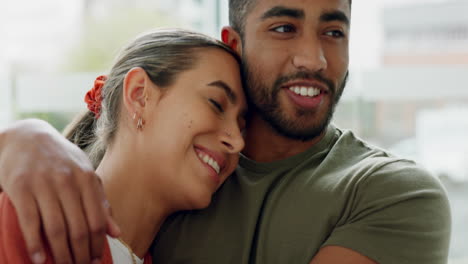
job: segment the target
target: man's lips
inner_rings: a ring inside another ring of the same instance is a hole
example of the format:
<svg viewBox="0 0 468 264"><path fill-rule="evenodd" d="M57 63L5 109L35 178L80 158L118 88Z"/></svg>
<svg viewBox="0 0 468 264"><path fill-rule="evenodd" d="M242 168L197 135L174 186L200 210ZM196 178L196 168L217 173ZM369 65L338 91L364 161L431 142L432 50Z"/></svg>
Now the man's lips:
<svg viewBox="0 0 468 264"><path fill-rule="evenodd" d="M302 87L319 89L321 93L329 93L330 90L327 85L320 81L316 80L294 80L296 81L291 81L281 85L281 88L284 88L288 89L292 87Z"/></svg>
<svg viewBox="0 0 468 264"><path fill-rule="evenodd" d="M293 103L301 108L311 110L318 108L324 101L329 92L328 86L319 81L313 80L297 80L288 82L282 86L288 97Z"/></svg>

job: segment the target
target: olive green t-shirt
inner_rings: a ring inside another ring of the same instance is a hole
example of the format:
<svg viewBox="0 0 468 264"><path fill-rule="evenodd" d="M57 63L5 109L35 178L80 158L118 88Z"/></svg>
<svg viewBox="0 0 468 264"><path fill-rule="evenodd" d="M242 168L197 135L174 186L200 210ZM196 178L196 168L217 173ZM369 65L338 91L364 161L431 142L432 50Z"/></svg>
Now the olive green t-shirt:
<svg viewBox="0 0 468 264"><path fill-rule="evenodd" d="M268 264L285 263L308 264L322 246L336 245L352 249L380 263L411 264L441 264L447 261L451 223L449 206L446 193L438 180L412 161L398 158L384 151L367 144L349 132L330 125L323 139L307 151L292 157L272 163L258 163L242 156L235 174L231 176L214 196L210 207L203 210L177 213L168 219L155 240L152 250L155 264L180 263L207 264L236 263Z"/></svg>

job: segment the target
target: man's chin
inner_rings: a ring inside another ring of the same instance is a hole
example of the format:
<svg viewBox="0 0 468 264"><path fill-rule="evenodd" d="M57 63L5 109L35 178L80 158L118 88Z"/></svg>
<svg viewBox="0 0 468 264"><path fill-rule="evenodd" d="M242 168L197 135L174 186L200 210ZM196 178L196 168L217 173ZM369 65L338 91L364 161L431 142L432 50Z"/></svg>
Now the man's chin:
<svg viewBox="0 0 468 264"><path fill-rule="evenodd" d="M269 123L277 133L282 136L293 140L306 141L312 140L322 135L322 134L330 122L327 120L323 120L322 122L314 123L309 121L307 125L303 123L295 121L296 122L281 122Z"/></svg>

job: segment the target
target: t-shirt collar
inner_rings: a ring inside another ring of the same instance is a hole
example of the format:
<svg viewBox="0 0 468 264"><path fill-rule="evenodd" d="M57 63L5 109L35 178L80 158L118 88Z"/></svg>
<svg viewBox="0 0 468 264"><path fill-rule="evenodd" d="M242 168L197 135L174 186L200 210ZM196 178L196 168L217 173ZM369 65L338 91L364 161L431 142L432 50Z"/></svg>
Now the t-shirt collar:
<svg viewBox="0 0 468 264"><path fill-rule="evenodd" d="M275 171L279 169L283 170L287 170L294 167L303 161L303 160L323 151L324 150L328 149L333 140L337 134L338 130L333 124L329 124L326 131L325 135L319 142L303 152L298 154L281 160L270 162L257 162L248 158L242 154L240 154L239 166L242 168L252 172L259 173L267 173L271 171Z"/></svg>

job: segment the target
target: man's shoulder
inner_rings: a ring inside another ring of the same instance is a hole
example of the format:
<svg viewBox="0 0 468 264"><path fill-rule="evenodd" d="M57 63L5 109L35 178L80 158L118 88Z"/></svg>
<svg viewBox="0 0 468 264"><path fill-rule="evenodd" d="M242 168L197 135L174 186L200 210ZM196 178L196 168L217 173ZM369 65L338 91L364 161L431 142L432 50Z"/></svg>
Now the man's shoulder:
<svg viewBox="0 0 468 264"><path fill-rule="evenodd" d="M316 172L322 177L329 177L338 181L344 181L352 184L347 186L361 186L380 188L388 188L394 186L399 189L414 188L433 188L442 190L443 188L438 178L421 165L412 160L400 157L382 148L376 146L356 136L351 130L337 129L339 135L330 147L320 164Z"/></svg>
<svg viewBox="0 0 468 264"><path fill-rule="evenodd" d="M327 158L346 160L345 164L352 164L365 167L369 170L379 170L384 168L401 170L399 169L413 170L419 174L428 175L428 172L421 166L412 160L404 158L394 154L389 151L361 138L357 136L350 130L340 130L340 135L334 143L329 152Z"/></svg>
<svg viewBox="0 0 468 264"><path fill-rule="evenodd" d="M378 158L373 161L384 160L400 159L398 157L387 150L378 146L367 140L363 139L354 133L352 130L336 128L338 136L329 152L338 152L346 154L353 154L353 157L359 159Z"/></svg>
<svg viewBox="0 0 468 264"><path fill-rule="evenodd" d="M426 204L438 204L439 207L448 208L448 200L446 191L441 182L437 177L423 166L412 160L400 157L384 149L375 146L357 137L352 132L348 131L343 133L337 143L338 152L340 151L347 152L348 159L344 163L341 176L342 181L347 182L346 186L350 186L350 191L354 193L359 201L369 204L375 204L378 200L382 204L388 202L396 204L411 204L413 200L419 200Z"/></svg>

